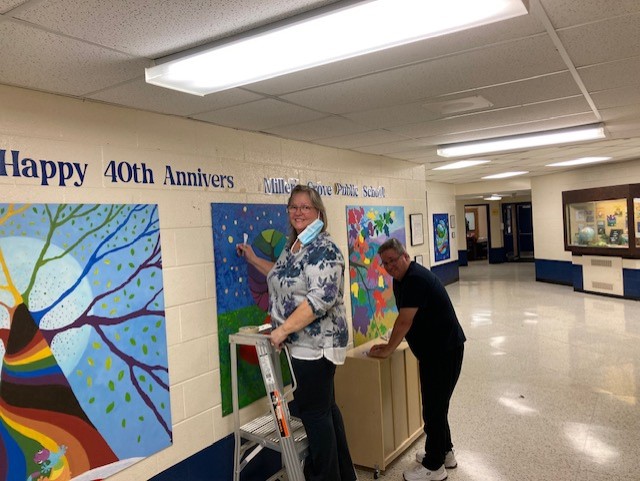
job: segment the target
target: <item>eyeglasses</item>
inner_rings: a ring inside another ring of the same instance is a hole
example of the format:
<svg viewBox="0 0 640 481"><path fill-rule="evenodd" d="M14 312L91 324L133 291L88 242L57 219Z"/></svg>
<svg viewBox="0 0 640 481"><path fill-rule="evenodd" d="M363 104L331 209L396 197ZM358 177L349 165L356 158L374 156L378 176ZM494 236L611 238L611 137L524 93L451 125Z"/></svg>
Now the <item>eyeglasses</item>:
<svg viewBox="0 0 640 481"><path fill-rule="evenodd" d="M308 205L297 206L293 205L289 205L288 207L287 205L287 212L289 213L293 213L297 211L301 211L306 214L310 212L315 207Z"/></svg>
<svg viewBox="0 0 640 481"><path fill-rule="evenodd" d="M385 261L383 260L380 264L384 267L396 264L397 263L399 259L403 257L404 256L400 255L392 259L389 259Z"/></svg>

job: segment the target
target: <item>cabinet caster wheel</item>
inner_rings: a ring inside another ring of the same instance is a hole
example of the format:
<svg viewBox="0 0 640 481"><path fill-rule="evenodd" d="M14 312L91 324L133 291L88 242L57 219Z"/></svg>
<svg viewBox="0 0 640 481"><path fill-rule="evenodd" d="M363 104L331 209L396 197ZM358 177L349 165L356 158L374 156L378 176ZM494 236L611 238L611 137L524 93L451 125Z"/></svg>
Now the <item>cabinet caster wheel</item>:
<svg viewBox="0 0 640 481"><path fill-rule="evenodd" d="M380 476L380 469L375 469L373 475L374 479L378 479Z"/></svg>

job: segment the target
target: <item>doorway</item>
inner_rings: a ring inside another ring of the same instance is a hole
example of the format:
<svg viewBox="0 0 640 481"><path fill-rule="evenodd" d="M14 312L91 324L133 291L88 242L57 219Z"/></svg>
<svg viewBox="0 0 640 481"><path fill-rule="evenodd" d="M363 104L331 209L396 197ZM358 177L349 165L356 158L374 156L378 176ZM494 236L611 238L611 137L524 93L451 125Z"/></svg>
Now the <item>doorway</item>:
<svg viewBox="0 0 640 481"><path fill-rule="evenodd" d="M488 249L490 237L489 220L489 205L485 204L477 205L465 205L465 224L467 248L467 257L468 261L480 260L484 260L488 259Z"/></svg>
<svg viewBox="0 0 640 481"><path fill-rule="evenodd" d="M531 202L523 202L521 203L508 203L502 204L502 218L504 226L503 235L503 243L507 261L534 261L534 255L533 232L532 207Z"/></svg>

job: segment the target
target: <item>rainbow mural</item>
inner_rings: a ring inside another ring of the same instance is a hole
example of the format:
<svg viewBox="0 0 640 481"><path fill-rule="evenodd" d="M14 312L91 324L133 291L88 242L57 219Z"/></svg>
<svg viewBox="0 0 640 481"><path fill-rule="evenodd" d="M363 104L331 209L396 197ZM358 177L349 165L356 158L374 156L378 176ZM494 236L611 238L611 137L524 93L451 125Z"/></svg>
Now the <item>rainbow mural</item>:
<svg viewBox="0 0 640 481"><path fill-rule="evenodd" d="M44 204L0 204L0 471L0 481L101 480L172 443L160 244L157 205Z"/></svg>

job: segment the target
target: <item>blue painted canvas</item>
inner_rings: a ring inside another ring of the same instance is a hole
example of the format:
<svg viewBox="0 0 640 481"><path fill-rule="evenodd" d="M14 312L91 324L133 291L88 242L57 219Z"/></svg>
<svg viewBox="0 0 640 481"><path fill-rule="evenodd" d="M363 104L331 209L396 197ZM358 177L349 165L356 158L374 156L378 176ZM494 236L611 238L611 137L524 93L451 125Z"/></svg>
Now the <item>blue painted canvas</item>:
<svg viewBox="0 0 640 481"><path fill-rule="evenodd" d="M235 333L243 326L256 325L271 322L268 313L268 297L266 277L237 255L235 245L244 241L244 234L258 256L275 262L285 246L289 227L288 215L284 204L213 203L212 207L212 219L218 324L218 333L221 379L222 408L224 416L232 412L231 371L229 343L229 335ZM250 346L243 347L239 351L238 379L239 385L239 406L243 407L265 395L265 391L254 348Z"/></svg>
<svg viewBox="0 0 640 481"><path fill-rule="evenodd" d="M436 262L450 258L449 224L448 214L444 213L445 214L433 214L434 244L434 253Z"/></svg>

